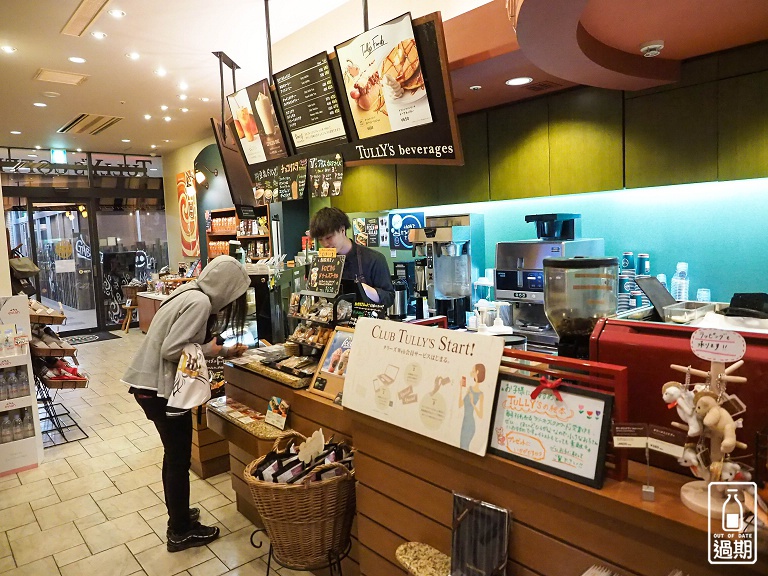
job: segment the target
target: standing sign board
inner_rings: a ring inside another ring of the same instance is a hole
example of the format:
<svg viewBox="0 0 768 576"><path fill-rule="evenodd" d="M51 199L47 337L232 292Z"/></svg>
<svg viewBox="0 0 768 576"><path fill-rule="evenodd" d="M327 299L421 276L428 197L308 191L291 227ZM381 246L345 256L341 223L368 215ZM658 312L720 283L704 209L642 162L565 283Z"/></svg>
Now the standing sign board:
<svg viewBox="0 0 768 576"><path fill-rule="evenodd" d="M419 434L482 456L486 451L491 420L494 393L503 347L503 339L430 327L360 317L355 327L355 343L351 353L344 385L343 406Z"/></svg>
<svg viewBox="0 0 768 576"><path fill-rule="evenodd" d="M327 257L321 256L315 259L309 273L305 293L321 296L332 297L338 294L345 260L345 255L337 255L339 256Z"/></svg>

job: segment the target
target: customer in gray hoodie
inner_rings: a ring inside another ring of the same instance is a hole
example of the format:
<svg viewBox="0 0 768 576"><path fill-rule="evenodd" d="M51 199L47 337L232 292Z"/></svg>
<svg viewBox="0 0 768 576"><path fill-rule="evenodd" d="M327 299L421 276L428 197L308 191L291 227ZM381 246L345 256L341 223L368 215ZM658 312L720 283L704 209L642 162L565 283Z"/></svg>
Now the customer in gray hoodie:
<svg viewBox="0 0 768 576"><path fill-rule="evenodd" d="M218 537L220 529L203 525L198 522L199 510L189 508L189 470L191 458L192 434L192 417L189 411L177 416L166 416L166 404L172 390L178 361L185 345L191 343L200 344L206 356L232 355L234 350L223 349L216 336L228 328L233 328L238 335L242 334L246 310L245 293L251 282L243 265L230 256L218 256L205 267L199 277L174 291L158 310L141 346L122 379L157 429L164 447L162 476L166 506L169 514L167 550L171 553L191 547L205 545Z"/></svg>

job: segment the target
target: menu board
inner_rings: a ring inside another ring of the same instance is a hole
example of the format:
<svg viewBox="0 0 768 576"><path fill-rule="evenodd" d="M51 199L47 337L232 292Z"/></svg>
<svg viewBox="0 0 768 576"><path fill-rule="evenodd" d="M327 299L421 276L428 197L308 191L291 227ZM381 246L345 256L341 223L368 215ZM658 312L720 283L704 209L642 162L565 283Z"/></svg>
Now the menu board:
<svg viewBox="0 0 768 576"><path fill-rule="evenodd" d="M326 53L323 52L283 71L274 76L279 98L288 128L296 149L331 140L340 140L346 142L347 138Z"/></svg>
<svg viewBox="0 0 768 576"><path fill-rule="evenodd" d="M234 122L238 143L247 162L251 166L266 161L286 157L287 152L272 100L269 84L266 79L259 82L228 96L227 99Z"/></svg>
<svg viewBox="0 0 768 576"><path fill-rule="evenodd" d="M573 386L560 385L553 391L521 378L506 375L500 378L494 413L491 438L489 450L497 455L535 467L596 488L602 487L605 468L605 456L612 415L613 395Z"/></svg>
<svg viewBox="0 0 768 576"><path fill-rule="evenodd" d="M374 28L336 47L336 52L342 71L346 96L353 116L358 138L363 139L432 122L432 116L410 14L408 13Z"/></svg>
<svg viewBox="0 0 768 576"><path fill-rule="evenodd" d="M309 165L308 169L310 185L311 197L315 198L320 197L337 196L341 194L342 190L342 182L344 167L344 162L340 154L329 154L331 155L322 156L309 159Z"/></svg>
<svg viewBox="0 0 768 576"><path fill-rule="evenodd" d="M325 296L338 294L345 260L345 256L341 255L333 257L319 257L315 259L310 270L306 288L306 291Z"/></svg>
<svg viewBox="0 0 768 576"><path fill-rule="evenodd" d="M257 170L254 175L254 183L253 192L255 205L264 205L278 200L279 190L279 166L271 166Z"/></svg>
<svg viewBox="0 0 768 576"><path fill-rule="evenodd" d="M281 164L279 168L278 185L278 195L274 199L281 201L303 199L306 186L307 172L307 158L302 158L292 162Z"/></svg>

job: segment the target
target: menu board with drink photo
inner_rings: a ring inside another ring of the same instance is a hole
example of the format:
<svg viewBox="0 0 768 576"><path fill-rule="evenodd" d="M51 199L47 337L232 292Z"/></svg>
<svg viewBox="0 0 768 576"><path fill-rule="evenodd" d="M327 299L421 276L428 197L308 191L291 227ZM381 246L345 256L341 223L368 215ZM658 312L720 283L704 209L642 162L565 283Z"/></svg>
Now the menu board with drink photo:
<svg viewBox="0 0 768 576"><path fill-rule="evenodd" d="M344 163L340 154L330 154L309 159L308 174L310 185L311 197L315 198L320 197L337 196L341 195Z"/></svg>
<svg viewBox="0 0 768 576"><path fill-rule="evenodd" d="M272 166L257 170L254 175L254 183L253 192L255 205L264 205L278 200L279 188L278 189L279 174L279 166Z"/></svg>
<svg viewBox="0 0 768 576"><path fill-rule="evenodd" d="M374 28L336 47L336 53L342 69L346 93L352 113L358 137L362 139L433 122L432 115L410 15L408 13Z"/></svg>
<svg viewBox="0 0 768 576"><path fill-rule="evenodd" d="M267 80L263 80L227 97L234 123L240 147L247 162L250 166L269 160L286 157L287 152L272 102L270 90Z"/></svg>
<svg viewBox="0 0 768 576"><path fill-rule="evenodd" d="M274 198L280 201L303 199L306 186L307 174L307 158L302 158L294 161L281 164L279 168L278 187L279 195Z"/></svg>

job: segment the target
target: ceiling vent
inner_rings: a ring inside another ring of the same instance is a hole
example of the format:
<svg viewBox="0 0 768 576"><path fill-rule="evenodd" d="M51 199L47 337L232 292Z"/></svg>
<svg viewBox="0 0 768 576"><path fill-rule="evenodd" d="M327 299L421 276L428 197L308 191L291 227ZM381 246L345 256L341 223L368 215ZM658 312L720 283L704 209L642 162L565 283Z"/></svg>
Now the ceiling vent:
<svg viewBox="0 0 768 576"><path fill-rule="evenodd" d="M562 85L549 81L543 81L525 86L525 89L535 92L539 92L549 90L555 88L562 87Z"/></svg>
<svg viewBox="0 0 768 576"><path fill-rule="evenodd" d="M57 130L58 133L65 133L84 134L97 135L109 128L123 119L122 117L118 117L90 114L81 114Z"/></svg>
<svg viewBox="0 0 768 576"><path fill-rule="evenodd" d="M62 29L61 33L65 35L76 36L78 37L83 35L87 29L97 17L109 0L82 0L82 1Z"/></svg>
<svg viewBox="0 0 768 576"><path fill-rule="evenodd" d="M33 79L47 82L51 82L77 86L84 82L88 77L88 75L73 73L41 68L37 72Z"/></svg>

